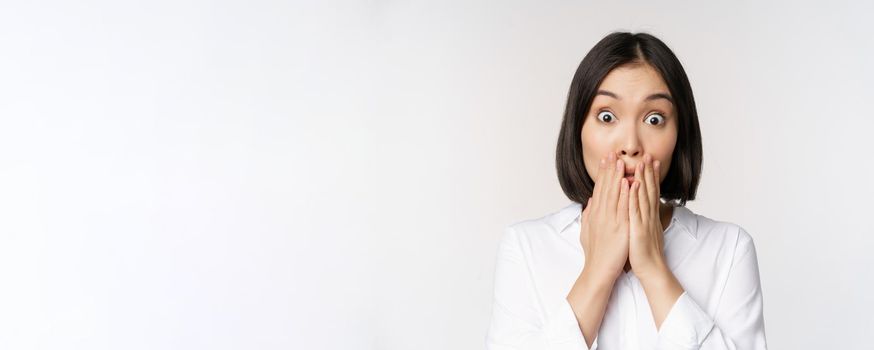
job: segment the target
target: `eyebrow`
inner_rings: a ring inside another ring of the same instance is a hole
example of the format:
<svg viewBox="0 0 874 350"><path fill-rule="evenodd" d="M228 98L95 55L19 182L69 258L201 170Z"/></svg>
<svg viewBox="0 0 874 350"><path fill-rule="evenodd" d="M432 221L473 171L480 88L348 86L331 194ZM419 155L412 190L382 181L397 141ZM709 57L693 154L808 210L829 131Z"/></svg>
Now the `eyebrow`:
<svg viewBox="0 0 874 350"><path fill-rule="evenodd" d="M668 101L672 104L675 104L672 98L669 94L665 93L655 93L645 98L644 101L650 101L658 99L664 99ZM595 96L602 95L611 97L620 100L622 99L616 94L612 92L605 90L598 90Z"/></svg>

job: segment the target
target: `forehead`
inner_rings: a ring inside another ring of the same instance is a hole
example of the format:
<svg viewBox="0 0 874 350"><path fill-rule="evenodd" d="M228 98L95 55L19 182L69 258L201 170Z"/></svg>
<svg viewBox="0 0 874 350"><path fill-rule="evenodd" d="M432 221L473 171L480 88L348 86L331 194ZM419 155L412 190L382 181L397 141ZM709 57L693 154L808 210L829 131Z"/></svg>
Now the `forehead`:
<svg viewBox="0 0 874 350"><path fill-rule="evenodd" d="M608 90L620 96L623 100L630 99L633 101L642 101L648 96L654 93L668 93L669 89L660 75L652 66L645 64L637 65L625 65L617 67L610 71L605 77L599 86L599 89ZM596 98L610 98L605 96L596 96Z"/></svg>

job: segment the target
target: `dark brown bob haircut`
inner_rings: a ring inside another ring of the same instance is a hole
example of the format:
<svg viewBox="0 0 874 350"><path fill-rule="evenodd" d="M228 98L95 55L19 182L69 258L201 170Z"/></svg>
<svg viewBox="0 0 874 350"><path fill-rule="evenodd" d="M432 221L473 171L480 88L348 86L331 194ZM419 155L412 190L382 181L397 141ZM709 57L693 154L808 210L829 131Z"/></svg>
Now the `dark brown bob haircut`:
<svg viewBox="0 0 874 350"><path fill-rule="evenodd" d="M585 169L581 137L581 131L592 102L603 79L614 68L628 64L646 64L651 66L659 73L669 89L677 115L678 133L670 167L661 185L661 199L670 204L684 206L688 200L694 200L701 173L703 155L700 128L692 90L686 74L679 60L666 44L652 35L644 33L613 32L602 39L589 51L580 64L571 82L556 149L556 166L558 179L562 189L568 198L584 206L593 193L594 182Z"/></svg>

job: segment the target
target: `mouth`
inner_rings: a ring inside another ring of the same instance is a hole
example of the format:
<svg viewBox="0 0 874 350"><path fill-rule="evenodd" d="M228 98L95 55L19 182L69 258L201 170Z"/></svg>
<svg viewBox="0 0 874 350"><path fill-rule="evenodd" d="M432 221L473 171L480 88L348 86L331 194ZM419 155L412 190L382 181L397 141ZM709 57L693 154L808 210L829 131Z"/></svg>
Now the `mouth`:
<svg viewBox="0 0 874 350"><path fill-rule="evenodd" d="M634 175L632 172L631 174L627 173L625 174L625 178L629 184L629 185L633 183L634 181Z"/></svg>

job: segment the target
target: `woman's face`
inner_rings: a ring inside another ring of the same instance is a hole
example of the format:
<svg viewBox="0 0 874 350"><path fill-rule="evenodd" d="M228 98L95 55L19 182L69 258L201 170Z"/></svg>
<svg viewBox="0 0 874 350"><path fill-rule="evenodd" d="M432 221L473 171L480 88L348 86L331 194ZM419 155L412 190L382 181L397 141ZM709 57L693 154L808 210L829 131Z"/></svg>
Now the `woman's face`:
<svg viewBox="0 0 874 350"><path fill-rule="evenodd" d="M624 161L627 174L633 174L636 166L644 161L644 154L650 154L653 161L660 160L660 170L658 176L660 184L668 172L677 137L677 115L669 90L658 72L650 65L626 65L615 68L604 78L592 103L590 110L586 114L581 133L585 166L590 178L597 180L600 159L607 157L611 152Z"/></svg>

